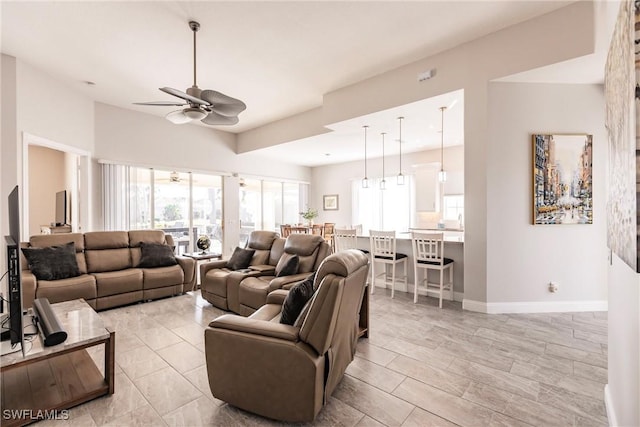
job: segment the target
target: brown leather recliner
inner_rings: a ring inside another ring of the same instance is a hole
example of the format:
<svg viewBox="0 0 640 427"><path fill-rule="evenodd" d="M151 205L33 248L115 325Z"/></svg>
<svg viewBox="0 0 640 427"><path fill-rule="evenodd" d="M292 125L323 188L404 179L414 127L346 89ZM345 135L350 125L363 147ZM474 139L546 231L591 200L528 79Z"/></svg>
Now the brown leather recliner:
<svg viewBox="0 0 640 427"><path fill-rule="evenodd" d="M348 250L328 256L318 270L314 285L315 293L307 309L303 311L293 326L279 323L284 290L278 290L269 295L267 303L248 318L226 314L211 322L205 332L205 351L209 383L213 396L239 408L273 419L290 422L312 421L339 383L356 350L359 316L369 268L367 257L359 250Z"/></svg>
<svg viewBox="0 0 640 427"><path fill-rule="evenodd" d="M262 274L244 278L240 283L239 290L239 296L240 310L235 312L245 316L250 315L265 304L269 293L277 289L287 289L295 283L306 278L311 273L317 270L321 263L331 252L331 248L320 235L298 234L291 234L286 239L282 256L284 260L294 256L298 256L299 262L297 273L292 275L276 277L275 271L270 274Z"/></svg>
<svg viewBox="0 0 640 427"><path fill-rule="evenodd" d="M218 260L206 263L200 264L201 290L202 297L216 307L225 310L229 310L239 313L240 307L238 299L238 290L240 282L245 278L252 275L269 274L274 271L277 263L283 251L284 239L278 239L276 233L271 231L254 231L250 234L246 248L256 250L250 264L251 272L234 271L226 268L227 260Z"/></svg>

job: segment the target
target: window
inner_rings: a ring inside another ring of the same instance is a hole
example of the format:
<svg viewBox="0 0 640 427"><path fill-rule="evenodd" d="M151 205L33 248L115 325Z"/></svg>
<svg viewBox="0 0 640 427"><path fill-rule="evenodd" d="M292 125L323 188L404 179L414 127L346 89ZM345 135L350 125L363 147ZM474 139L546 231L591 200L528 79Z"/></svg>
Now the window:
<svg viewBox="0 0 640 427"><path fill-rule="evenodd" d="M118 165L103 164L103 185L107 190L103 204L104 208L105 230L140 229L161 229L174 238L178 253L191 252L196 250L195 241L200 235L207 235L211 241L210 252L222 252L222 178L216 175L194 174L187 172L181 173Z"/></svg>
<svg viewBox="0 0 640 427"><path fill-rule="evenodd" d="M464 211L464 195L443 195L443 203L444 207L443 212L443 220L459 220L461 225L463 223Z"/></svg>
<svg viewBox="0 0 640 427"><path fill-rule="evenodd" d="M370 179L368 188L362 188L361 181L355 179L352 183L352 204L353 208L352 224L362 224L364 233L371 229L378 230L386 230L407 231L412 223L412 217L415 210L414 183L413 176L405 176L405 185L397 185L395 177L386 180L386 190L379 189L381 179Z"/></svg>

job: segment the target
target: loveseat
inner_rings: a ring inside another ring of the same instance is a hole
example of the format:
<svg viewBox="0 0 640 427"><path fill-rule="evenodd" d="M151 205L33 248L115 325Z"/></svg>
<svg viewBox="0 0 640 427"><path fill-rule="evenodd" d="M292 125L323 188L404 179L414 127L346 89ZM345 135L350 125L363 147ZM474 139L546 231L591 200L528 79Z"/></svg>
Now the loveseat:
<svg viewBox="0 0 640 427"><path fill-rule="evenodd" d="M253 231L250 236L246 247L255 251L247 268L235 271L227 267L228 260L214 261L200 265L201 289L202 296L214 306L226 310L247 316L266 303L267 294L272 290L282 288L287 289L295 283L307 277L311 272L316 271L320 264L330 253L331 249L320 235L292 234L285 239L278 237L275 232L265 231ZM296 273L276 278L279 265L296 255L299 261Z"/></svg>
<svg viewBox="0 0 640 427"><path fill-rule="evenodd" d="M369 266L367 256L357 250L347 250L328 256L319 266L313 284L313 294L308 304L297 317L293 325L281 323L282 309L287 292L283 290L272 291L268 296L267 303L249 317L225 314L212 321L205 331L205 357L210 388L213 396L239 408L273 419L290 422L313 421L340 381L347 367L354 358L358 336L358 324L365 294Z"/></svg>
<svg viewBox="0 0 640 427"><path fill-rule="evenodd" d="M135 231L113 231L41 235L33 235L28 243L21 244L26 248L46 248L66 246L73 242L77 267L76 276L54 280L39 280L30 269L28 262L23 253L21 260L23 295L23 307L31 307L34 298L46 298L52 303L82 298L95 309L100 310L136 302L180 294L193 288L195 282L196 260L187 257L175 256L176 265L152 267L141 266L142 245L151 248L155 245L168 245L169 257L172 257L172 239L161 230L137 230Z"/></svg>

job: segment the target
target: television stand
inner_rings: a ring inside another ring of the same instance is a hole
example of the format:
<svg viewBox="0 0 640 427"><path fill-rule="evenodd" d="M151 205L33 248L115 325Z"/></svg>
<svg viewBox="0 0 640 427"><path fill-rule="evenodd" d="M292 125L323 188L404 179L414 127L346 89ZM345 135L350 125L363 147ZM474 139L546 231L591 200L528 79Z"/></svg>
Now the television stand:
<svg viewBox="0 0 640 427"><path fill-rule="evenodd" d="M58 234L71 233L72 229L71 225L66 224L68 225L53 226L49 225L41 225L40 228L40 233L43 234Z"/></svg>

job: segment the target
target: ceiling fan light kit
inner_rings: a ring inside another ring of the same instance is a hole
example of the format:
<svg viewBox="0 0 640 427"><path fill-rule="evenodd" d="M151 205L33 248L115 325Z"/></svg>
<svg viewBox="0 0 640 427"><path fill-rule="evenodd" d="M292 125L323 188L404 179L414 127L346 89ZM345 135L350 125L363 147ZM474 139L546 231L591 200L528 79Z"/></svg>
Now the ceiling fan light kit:
<svg viewBox="0 0 640 427"><path fill-rule="evenodd" d="M186 108L168 113L165 118L175 124L184 124L195 120L199 120L208 125L233 125L239 122L238 115L246 109L246 104L239 100L213 90L201 90L196 84L196 34L201 25L195 21L190 21L189 26L193 33L193 85L184 92L168 87L158 88L163 92L182 99L184 102L172 101L167 101L136 103L136 105L159 106L185 106Z"/></svg>

